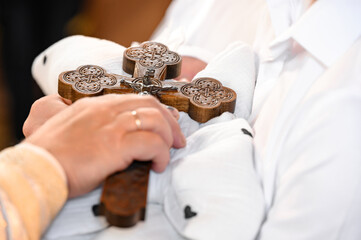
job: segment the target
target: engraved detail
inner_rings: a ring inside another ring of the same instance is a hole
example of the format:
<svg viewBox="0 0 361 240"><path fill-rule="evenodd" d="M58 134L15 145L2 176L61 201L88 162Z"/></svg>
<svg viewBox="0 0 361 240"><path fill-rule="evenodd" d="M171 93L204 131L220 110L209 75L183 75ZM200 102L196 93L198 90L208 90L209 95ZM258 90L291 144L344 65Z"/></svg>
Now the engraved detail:
<svg viewBox="0 0 361 240"><path fill-rule="evenodd" d="M215 79L207 78L199 78L193 82L185 85L181 87L180 92L191 99L196 105L207 107L214 107L219 105L223 102L231 100L234 96L233 92L227 88L223 87L221 83Z"/></svg>
<svg viewBox="0 0 361 240"><path fill-rule="evenodd" d="M176 64L181 60L180 56L176 53L168 50L166 46L160 43L151 42L147 42L138 47L134 47L126 49L125 55L130 59L135 61L139 61L139 64L147 68L160 68L165 65Z"/></svg>
<svg viewBox="0 0 361 240"><path fill-rule="evenodd" d="M174 91L178 90L178 88L173 86L169 87L163 87L162 82L157 79L152 79L150 85L145 85L143 82L144 78L137 78L132 81L128 81L124 78L123 77L120 81L121 84L133 89L134 91L140 95L149 95L158 96L159 92L163 91L167 91L171 90Z"/></svg>
<svg viewBox="0 0 361 240"><path fill-rule="evenodd" d="M76 70L67 72L63 75L63 80L68 83L72 84L75 89L80 92L88 94L92 94L96 93L100 91L105 87L110 86L114 86L117 82L116 77L110 74L106 74L104 70L101 67L93 65L86 65L82 66Z"/></svg>
<svg viewBox="0 0 361 240"><path fill-rule="evenodd" d="M151 86L151 85L155 86L162 87L162 84L160 80L156 79L151 79L150 84L146 84L144 80L144 78L137 78L135 79L134 79L133 83L141 84L142 85L147 86L147 85Z"/></svg>

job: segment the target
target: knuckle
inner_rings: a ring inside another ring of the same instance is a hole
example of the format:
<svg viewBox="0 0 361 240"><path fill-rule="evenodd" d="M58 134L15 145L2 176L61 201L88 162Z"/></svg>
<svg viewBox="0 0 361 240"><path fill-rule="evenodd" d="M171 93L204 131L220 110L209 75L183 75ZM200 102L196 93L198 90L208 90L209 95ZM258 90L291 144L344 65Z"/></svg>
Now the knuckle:
<svg viewBox="0 0 361 240"><path fill-rule="evenodd" d="M78 109L82 109L92 106L90 105L94 105L94 101L89 97L84 97L86 98L82 98L78 100L73 104L74 108L78 110Z"/></svg>
<svg viewBox="0 0 361 240"><path fill-rule="evenodd" d="M25 137L28 137L33 131L31 125L28 123L27 119L24 123L22 130Z"/></svg>
<svg viewBox="0 0 361 240"><path fill-rule="evenodd" d="M161 152L159 151L163 151L164 141L164 140L160 135L153 133L152 142L151 142L154 147L155 150L156 148L156 151Z"/></svg>
<svg viewBox="0 0 361 240"><path fill-rule="evenodd" d="M73 104L73 112L76 114L84 111L88 114L87 115L95 119L100 118L105 118L112 115L114 111L112 111L111 102L113 101L100 101L94 97L88 97L80 99Z"/></svg>
<svg viewBox="0 0 361 240"><path fill-rule="evenodd" d="M110 94L106 94L98 97L106 100L124 99L122 98L124 98L123 94L109 93Z"/></svg>
<svg viewBox="0 0 361 240"><path fill-rule="evenodd" d="M153 109L149 109L149 115L148 119L150 128L161 137L162 137L162 142L158 142L158 145L165 142L167 146L172 144L171 132L171 128L169 124L161 112L157 109L151 108Z"/></svg>
<svg viewBox="0 0 361 240"><path fill-rule="evenodd" d="M84 98L82 98L76 101L73 105L80 105L87 104L88 101L89 103L90 99L91 98L86 97Z"/></svg>
<svg viewBox="0 0 361 240"><path fill-rule="evenodd" d="M159 100L153 96L141 96L141 98L142 98L146 101L154 105L159 105Z"/></svg>
<svg viewBox="0 0 361 240"><path fill-rule="evenodd" d="M164 123L164 119L163 115L158 109L154 108L149 108L148 111L147 115L149 116L150 120L156 124L158 123L162 123L162 124Z"/></svg>
<svg viewBox="0 0 361 240"><path fill-rule="evenodd" d="M41 99L37 99L32 105L30 111L35 111L41 108L41 107L45 102L45 98L39 98Z"/></svg>

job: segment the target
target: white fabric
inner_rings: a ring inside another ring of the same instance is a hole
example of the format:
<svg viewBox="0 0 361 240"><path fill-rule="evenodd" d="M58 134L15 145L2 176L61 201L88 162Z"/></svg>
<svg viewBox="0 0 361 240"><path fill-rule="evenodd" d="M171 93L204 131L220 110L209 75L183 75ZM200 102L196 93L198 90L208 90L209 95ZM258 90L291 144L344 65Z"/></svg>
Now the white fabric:
<svg viewBox="0 0 361 240"><path fill-rule="evenodd" d="M303 15L310 1L292 0L268 0L272 23L270 19L268 9L263 7L259 7L260 20L253 47L257 50L260 63L251 119L255 135L255 157L257 169L265 191L268 210L258 238L262 240L285 239L303 240L308 239L360 239L361 235L359 226L361 213L361 186L360 119L361 92L360 87L361 46L360 33L360 0L319 0ZM211 54L213 47L208 47L209 32L200 28L198 33L194 31L194 36L203 37L202 44ZM195 20L194 15L179 21L191 24ZM228 1L208 1L219 4L228 4ZM213 18L213 24L218 20L209 14L207 20ZM228 31L227 24L223 24L221 30ZM270 46L269 43L276 35L277 39ZM234 7L233 11L239 11L239 7ZM190 7L197 3L193 0ZM215 38L221 43L223 39Z"/></svg>
<svg viewBox="0 0 361 240"><path fill-rule="evenodd" d="M164 194L164 207L166 215L177 230L184 236L191 239L254 239L263 218L263 196L257 177L253 171L252 150L252 138L242 132L241 128L252 131L244 119L229 120L225 113L219 120L219 123L205 126L187 138L188 144L186 148L174 151L170 168L171 173L159 180L165 183L170 183L170 186L159 188ZM189 219L184 219L184 210L187 205L191 206L192 210L198 215ZM149 198L152 200L152 193ZM224 120L220 121L223 116Z"/></svg>
<svg viewBox="0 0 361 240"><path fill-rule="evenodd" d="M148 193L148 203L147 222L130 229L122 229L108 228L102 217L92 217L91 206L98 202L101 194L99 189L81 198L70 200L44 236L44 239L90 239L95 236L99 239L125 238L142 239L150 234L155 234L154 239L162 240L175 239L171 236L184 237L194 239L254 239L264 216L264 207L263 196L259 180L254 169L252 138L243 131L253 132L246 120L237 117L249 117L252 102L255 79L255 67L253 51L243 43L234 43L226 50L218 55L199 76L207 77L215 77L225 85L233 88L239 96L236 107L236 114L226 113L203 124L199 124L191 119L187 114L182 113L179 122L183 132L187 137L187 147L178 150L172 149L171 154L171 162L164 173L158 174L151 172ZM111 53L116 52L122 57L122 47L110 42L81 36L76 36L62 40L50 47L38 56L33 65L33 74L39 85L49 93L53 93L57 78L48 76L54 76L65 70L75 69L80 64L87 64L86 59L97 59L97 64L103 67L110 72L115 72L114 68L123 66L120 58L114 54L109 54L111 60L102 56L102 52ZM185 209L188 205L198 215L185 220ZM43 64L44 54L53 61ZM102 51L91 49L98 49L100 44ZM158 228L151 228L153 223ZM81 63L76 64L79 58Z"/></svg>
<svg viewBox="0 0 361 240"><path fill-rule="evenodd" d="M195 57L207 62L213 57L222 51L231 43L237 41L242 41L248 44L252 44L256 36L259 19L265 11L260 10L268 8L264 0L228 0L224 1L216 0L174 0L169 7L164 18L159 26L156 30L151 39L156 39L170 32L182 32L184 41L177 51L184 56L190 56Z"/></svg>
<svg viewBox="0 0 361 240"><path fill-rule="evenodd" d="M95 38L77 35L63 39L54 44L37 56L34 61L32 67L32 74L45 95L57 94L58 84L58 79L59 73L73 69L75 70L78 66L87 64L100 65L106 70L115 74L125 74L122 69L122 62L124 47L111 41Z"/></svg>
<svg viewBox="0 0 361 240"><path fill-rule="evenodd" d="M170 240L180 240L185 239L176 232L166 217L164 213L163 206L159 204L155 204L149 203L147 206L146 217L147 221L140 222L132 228L126 229L119 228L115 227L111 227L105 231L101 232L96 236L95 240L116 240L120 239L133 240L144 240L142 239L151 240L160 240L165 239Z"/></svg>
<svg viewBox="0 0 361 240"><path fill-rule="evenodd" d="M59 239L63 239L69 236L73 237L77 239L82 236L86 239L92 239L94 234L108 227L108 225L104 218L98 217L94 217L92 210L91 212L93 206L99 203L101 192L101 188L97 188L97 189L83 196L76 198L68 200L67 202L47 230L43 237L44 240ZM89 238L88 238L87 234L90 234Z"/></svg>
<svg viewBox="0 0 361 240"><path fill-rule="evenodd" d="M251 108L253 99L253 95L255 87L256 69L255 57L253 52L250 47L241 42L235 42L231 44L222 52L209 62L206 68L197 74L194 78L208 77L222 80L223 85L233 89L237 89L236 108L234 114L238 117L248 119L251 112ZM253 80L246 80L244 79L255 79Z"/></svg>
<svg viewBox="0 0 361 240"><path fill-rule="evenodd" d="M255 134L255 158L258 173L262 180L267 206L267 217L260 231L259 240L285 239L303 240L308 239L361 239L361 230L358 226L361 221L361 147L360 107L361 103L361 2L357 0L318 0L304 13L295 10L307 8L308 1L294 0L283 1L277 0L268 0L274 29L265 28L258 34L259 39L268 38L273 31L277 37L270 45L260 51L260 64L251 119ZM281 15L276 9L282 9L287 12Z"/></svg>

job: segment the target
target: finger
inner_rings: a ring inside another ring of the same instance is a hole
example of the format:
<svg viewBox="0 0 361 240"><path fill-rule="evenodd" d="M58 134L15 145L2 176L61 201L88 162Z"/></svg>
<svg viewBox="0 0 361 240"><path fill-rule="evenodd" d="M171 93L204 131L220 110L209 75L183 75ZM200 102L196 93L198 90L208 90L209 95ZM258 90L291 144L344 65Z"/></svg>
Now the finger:
<svg viewBox="0 0 361 240"><path fill-rule="evenodd" d="M179 117L179 113L176 109L169 106L167 106L161 103L155 98L151 96L150 95L146 101L150 104L152 104L152 106L160 110L161 113L163 114L171 128L174 141L173 143L173 147L177 148L181 148L185 146L186 144L186 140L177 121ZM142 101L146 97L141 97Z"/></svg>
<svg viewBox="0 0 361 240"><path fill-rule="evenodd" d="M174 116L178 115L177 109L170 111L154 97L150 96L140 96L133 94L120 95L118 94L109 94L101 97L85 98L78 101L74 104L75 108L73 108L75 114L86 109L95 113L93 120L99 119L99 116L103 116L102 119L107 122L112 121L116 118L119 118L118 122L126 122L130 125L124 125L123 127L125 131L133 131L137 130L136 126L134 123L134 118L130 117L129 113L136 109L145 107L158 109L167 121L169 126L171 127L171 132L173 137L172 146L179 148L185 146L185 138ZM121 115L125 112L128 112L128 116ZM98 122L103 125L105 123ZM96 109L96 112L92 111Z"/></svg>
<svg viewBox="0 0 361 240"><path fill-rule="evenodd" d="M168 106L164 106L164 105L160 107L160 110L164 115L167 120L167 121L171 128L174 142L173 143L173 147L178 148L180 148L185 147L186 143L186 139L183 133L182 132L180 127L177 121L179 118L179 112L174 108Z"/></svg>
<svg viewBox="0 0 361 240"><path fill-rule="evenodd" d="M133 94L126 94L122 95L116 94L110 94L102 98L103 102L102 103L103 105L110 104L112 111L116 111L120 113L122 112L135 110L141 107L151 107L159 109L160 111L165 117L172 130L172 134L174 139L173 146L176 148L180 148L186 146L186 140L180 128L178 123L174 117L178 114L176 109L173 114L167 109L165 105L160 103L155 97L151 96L141 96Z"/></svg>
<svg viewBox="0 0 361 240"><path fill-rule="evenodd" d="M157 134L162 137L163 140L167 145L169 149L172 146L174 141L171 128L168 122L162 113L156 108L138 108L136 111L124 112L118 115L114 123L115 124L114 128L123 130L119 134L136 131L149 131Z"/></svg>
<svg viewBox="0 0 361 240"><path fill-rule="evenodd" d="M52 116L56 114L62 110L68 107L71 103L71 101L60 96L56 94L52 94L54 95L49 95L36 100L32 106L32 110L38 110L42 112L46 115L48 116Z"/></svg>
<svg viewBox="0 0 361 240"><path fill-rule="evenodd" d="M57 96L67 105L71 105L72 103L73 102L69 99L64 98L60 96Z"/></svg>
<svg viewBox="0 0 361 240"><path fill-rule="evenodd" d="M170 112L175 119L178 120L180 116L179 113L179 111L175 108L171 106L164 105Z"/></svg>
<svg viewBox="0 0 361 240"><path fill-rule="evenodd" d="M152 96L142 96L135 94L108 94L103 96L93 97L92 100L98 105L106 105L113 108L113 111L121 112L128 111L141 107L153 107L160 108L161 106L166 109L166 105L160 103L158 99ZM177 119L177 114L178 110L174 109L175 110L173 114Z"/></svg>
<svg viewBox="0 0 361 240"><path fill-rule="evenodd" d="M183 56L182 59L181 75L177 78L178 80L184 78L190 81L192 80L197 73L204 69L207 65L207 63L199 59L193 57Z"/></svg>
<svg viewBox="0 0 361 240"><path fill-rule="evenodd" d="M28 137L48 120L58 113L64 110L68 106L59 95L53 95L45 96L35 101L31 107L29 115L25 121L23 127L23 132L25 137Z"/></svg>
<svg viewBox="0 0 361 240"><path fill-rule="evenodd" d="M101 105L105 105L112 108L113 110L114 111L119 112L128 111L132 109L138 108L140 106L149 107L154 106L157 99L151 96L142 96L135 94L107 94L102 96L92 97L90 101L94 101L94 104Z"/></svg>
<svg viewBox="0 0 361 240"><path fill-rule="evenodd" d="M187 76L189 77L183 77L179 79L175 79L179 82L190 83L192 79L191 76Z"/></svg>
<svg viewBox="0 0 361 240"><path fill-rule="evenodd" d="M124 162L126 166L123 165L121 170L126 168L131 162L135 160L144 161L152 160L152 169L157 172L161 172L164 171L169 162L170 156L168 145L164 142L163 138L156 134L152 132L142 131L137 131L135 132L131 132L126 134L123 139L127 147L122 149L127 149L127 151L122 153L124 157Z"/></svg>

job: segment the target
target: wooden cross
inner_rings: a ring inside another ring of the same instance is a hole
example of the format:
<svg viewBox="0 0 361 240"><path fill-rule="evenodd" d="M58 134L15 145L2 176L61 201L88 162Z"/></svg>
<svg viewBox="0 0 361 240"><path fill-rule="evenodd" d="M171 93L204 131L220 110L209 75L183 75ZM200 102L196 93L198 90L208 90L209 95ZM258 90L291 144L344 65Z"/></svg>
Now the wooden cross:
<svg viewBox="0 0 361 240"><path fill-rule="evenodd" d="M235 92L229 88L223 87L221 83L215 79L209 78L199 78L187 84L170 80L163 80L175 78L180 75L181 58L177 53L170 51L164 44L153 42L146 42L137 47L128 48L124 53L123 60L123 70L133 76L131 77L107 73L103 68L93 65L80 66L76 70L60 73L58 81L58 92L63 97L75 101L81 98L113 93L121 94L132 93L155 96L163 103L188 113L191 118L202 123L227 111L234 112L236 96ZM140 220L144 220L150 166L150 162L141 162L135 161L126 170L113 174L106 179L103 189L100 205L94 208L96 214L105 216L110 225L122 227L129 227L134 225Z"/></svg>

